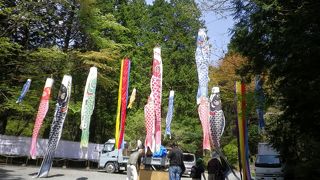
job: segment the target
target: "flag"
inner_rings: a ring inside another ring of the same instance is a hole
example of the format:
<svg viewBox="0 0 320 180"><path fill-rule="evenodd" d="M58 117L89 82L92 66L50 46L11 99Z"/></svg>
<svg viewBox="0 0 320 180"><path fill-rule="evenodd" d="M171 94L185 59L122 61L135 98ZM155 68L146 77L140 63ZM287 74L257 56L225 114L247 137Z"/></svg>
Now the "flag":
<svg viewBox="0 0 320 180"><path fill-rule="evenodd" d="M37 116L36 117L35 124L33 130L31 145L30 150L30 155L32 159L36 159L37 137L38 138L39 131L42 125L44 119L49 108L49 101L51 94L51 90L54 80L50 78L47 78L45 84L41 98L40 103L38 110Z"/></svg>
<svg viewBox="0 0 320 180"><path fill-rule="evenodd" d="M240 167L242 170L242 179L245 180L251 180L250 168L249 159L248 138L248 133L246 117L246 100L245 102L246 91L245 84L242 82L236 82L236 86L237 112L238 131L239 147L239 153L240 157L239 159L241 163L240 162Z"/></svg>
<svg viewBox="0 0 320 180"><path fill-rule="evenodd" d="M91 67L87 79L84 92L81 111L81 121L80 128L82 131L81 139L80 143L80 147L83 154L81 155L86 159L87 159L88 149L89 136L89 132L91 116L92 116L95 104L95 96L97 81L97 68L95 67Z"/></svg>
<svg viewBox="0 0 320 180"><path fill-rule="evenodd" d="M171 128L170 128L173 115L173 108L174 96L174 92L172 89L169 94L168 110L166 118L166 135L170 135L169 136L171 140Z"/></svg>
<svg viewBox="0 0 320 180"><path fill-rule="evenodd" d="M23 99L28 91L31 83L31 79L27 79L26 83L24 85L20 95L18 98L19 99L15 102L17 103L21 103Z"/></svg>

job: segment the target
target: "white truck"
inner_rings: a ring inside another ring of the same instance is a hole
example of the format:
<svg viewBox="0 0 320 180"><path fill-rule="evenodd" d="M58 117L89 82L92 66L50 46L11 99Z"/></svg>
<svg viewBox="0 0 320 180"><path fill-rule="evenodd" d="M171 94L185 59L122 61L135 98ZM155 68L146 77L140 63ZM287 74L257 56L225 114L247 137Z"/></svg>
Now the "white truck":
<svg viewBox="0 0 320 180"><path fill-rule="evenodd" d="M266 143L259 143L258 146L258 153L256 157L255 166L255 180L282 180L284 179L283 174L283 165L280 158L280 155L270 144Z"/></svg>
<svg viewBox="0 0 320 180"><path fill-rule="evenodd" d="M105 169L107 173L111 173L118 172L126 171L127 164L129 159L128 152L128 147L126 141L124 141L124 147L120 149L116 149L115 146L115 140L113 139L109 139L104 145L100 153L98 166L99 168L103 168ZM152 170L165 169L169 164L169 160L165 157L143 157L142 159L142 163L147 167L145 168L154 169Z"/></svg>
<svg viewBox="0 0 320 180"><path fill-rule="evenodd" d="M115 140L113 139L109 139L104 145L102 151L101 149L98 166L100 168L105 168L105 169L107 173L111 173L125 171L129 157L128 156L124 156L125 153L127 155L126 151L127 149L127 144L128 143L124 142L124 147L126 148L116 149L115 146Z"/></svg>

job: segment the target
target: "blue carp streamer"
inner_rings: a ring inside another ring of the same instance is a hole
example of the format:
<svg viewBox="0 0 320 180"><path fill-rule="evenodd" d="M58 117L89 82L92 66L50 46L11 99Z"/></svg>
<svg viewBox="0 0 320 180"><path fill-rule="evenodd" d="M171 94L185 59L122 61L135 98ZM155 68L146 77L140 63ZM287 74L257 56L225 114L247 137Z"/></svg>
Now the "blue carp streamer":
<svg viewBox="0 0 320 180"><path fill-rule="evenodd" d="M175 91L171 90L169 95L169 99L168 110L166 118L166 135L170 135L169 136L171 140L171 130L170 128L173 115L173 110L174 96L174 92Z"/></svg>
<svg viewBox="0 0 320 180"><path fill-rule="evenodd" d="M18 98L19 99L15 102L17 103L21 103L23 99L28 91L31 83L31 79L28 79L24 85L20 95Z"/></svg>
<svg viewBox="0 0 320 180"><path fill-rule="evenodd" d="M265 126L264 117L263 118L264 113L263 109L264 109L265 98L262 86L263 82L263 80L260 75L256 75L255 80L255 91L256 109L258 119L259 129L260 131L264 131Z"/></svg>

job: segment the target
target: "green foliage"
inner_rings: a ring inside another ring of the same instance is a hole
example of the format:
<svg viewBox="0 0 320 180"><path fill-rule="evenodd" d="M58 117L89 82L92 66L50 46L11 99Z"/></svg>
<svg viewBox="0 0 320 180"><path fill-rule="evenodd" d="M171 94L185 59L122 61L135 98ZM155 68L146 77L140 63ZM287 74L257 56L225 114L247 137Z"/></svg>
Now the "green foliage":
<svg viewBox="0 0 320 180"><path fill-rule="evenodd" d="M128 117L126 121L125 138L127 142L135 143L138 140L144 141L146 134L145 128L144 111L142 110L138 110L134 112L130 112L130 110L128 110Z"/></svg>
<svg viewBox="0 0 320 180"><path fill-rule="evenodd" d="M233 140L228 144L223 147L223 152L227 158L228 162L233 165L235 166L239 165L237 164L238 162L238 151L237 140L233 139L235 140Z"/></svg>

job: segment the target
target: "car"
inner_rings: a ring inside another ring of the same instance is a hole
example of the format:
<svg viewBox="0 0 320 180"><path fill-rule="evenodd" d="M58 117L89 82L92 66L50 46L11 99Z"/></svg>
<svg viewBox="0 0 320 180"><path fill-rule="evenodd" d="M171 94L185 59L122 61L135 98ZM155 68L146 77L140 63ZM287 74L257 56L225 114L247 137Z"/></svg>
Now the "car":
<svg viewBox="0 0 320 180"><path fill-rule="evenodd" d="M185 176L189 176L190 178L191 170L192 166L195 166L196 164L196 159L195 154L189 153L183 153L183 161L185 166L185 170L183 175Z"/></svg>

